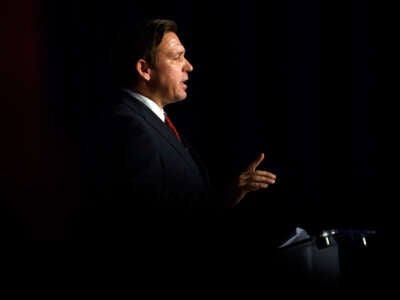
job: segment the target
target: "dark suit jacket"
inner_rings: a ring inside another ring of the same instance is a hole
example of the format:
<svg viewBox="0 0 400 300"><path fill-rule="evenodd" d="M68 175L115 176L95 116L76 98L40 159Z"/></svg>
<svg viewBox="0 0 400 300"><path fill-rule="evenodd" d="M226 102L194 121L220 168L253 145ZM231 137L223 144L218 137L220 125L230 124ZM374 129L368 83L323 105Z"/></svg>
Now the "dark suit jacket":
<svg viewBox="0 0 400 300"><path fill-rule="evenodd" d="M114 107L110 121L108 145L108 154L105 159L110 162L107 181L111 184L111 194L120 209L132 210L154 208L170 208L188 211L198 208L212 207L217 204L211 195L207 172L194 151L184 139L181 144L166 125L148 108L142 103L123 91L122 101Z"/></svg>
<svg viewBox="0 0 400 300"><path fill-rule="evenodd" d="M181 232L191 226L191 229L211 228L212 219L216 221L223 211L222 194L210 184L206 168L201 163L198 156L185 140L181 143L164 123L145 105L123 91L121 95L117 95L118 101L111 109L104 109L104 113L94 123L85 161L88 166L88 199L72 220L72 235L79 239L132 237L153 228L152 233L165 232Z"/></svg>

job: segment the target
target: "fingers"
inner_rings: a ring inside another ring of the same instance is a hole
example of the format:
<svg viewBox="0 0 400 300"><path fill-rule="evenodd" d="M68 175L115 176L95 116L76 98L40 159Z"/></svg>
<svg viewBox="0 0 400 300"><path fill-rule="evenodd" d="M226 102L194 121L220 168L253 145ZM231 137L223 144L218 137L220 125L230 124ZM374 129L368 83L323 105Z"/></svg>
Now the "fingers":
<svg viewBox="0 0 400 300"><path fill-rule="evenodd" d="M274 174L267 172L266 173L268 174L264 175L265 174L261 175L257 173L253 174L250 179L251 181L252 182L259 183L274 184L276 180L276 176Z"/></svg>
<svg viewBox="0 0 400 300"><path fill-rule="evenodd" d="M276 180L277 176L275 174L268 171L260 170L256 170L253 175L253 176L257 176L266 178Z"/></svg>
<svg viewBox="0 0 400 300"><path fill-rule="evenodd" d="M264 189L268 188L269 184L260 182L252 182L247 185L247 189L250 191L255 191L260 189Z"/></svg>
<svg viewBox="0 0 400 300"><path fill-rule="evenodd" d="M256 191L260 189L264 189L268 188L270 184L269 184L265 182L248 181L248 182L243 183L242 187L241 185L241 190L247 193L247 192L252 191Z"/></svg>
<svg viewBox="0 0 400 300"><path fill-rule="evenodd" d="M253 172L247 172L243 174L239 177L240 181L239 182L239 187L243 188L244 190L251 191L257 190L263 188L268 188L269 185L274 184L275 184L276 180L276 175L272 173L265 171L257 171Z"/></svg>
<svg viewBox="0 0 400 300"><path fill-rule="evenodd" d="M248 167L248 169L254 171L264 159L264 153L260 153L260 154L257 158L257 159L250 163Z"/></svg>
<svg viewBox="0 0 400 300"><path fill-rule="evenodd" d="M246 193L249 191L255 191L260 189L264 189L268 188L270 184L275 184L277 176L275 174L268 171L261 170L257 170L257 168L264 159L265 157L264 153L260 153L260 154L254 161L250 163L246 171L241 174L239 183L239 187Z"/></svg>

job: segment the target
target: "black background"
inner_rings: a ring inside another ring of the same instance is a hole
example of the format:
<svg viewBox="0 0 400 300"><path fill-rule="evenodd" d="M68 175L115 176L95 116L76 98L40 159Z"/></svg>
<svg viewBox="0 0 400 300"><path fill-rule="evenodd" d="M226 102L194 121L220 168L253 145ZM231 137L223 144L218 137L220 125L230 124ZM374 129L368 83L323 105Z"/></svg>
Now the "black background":
<svg viewBox="0 0 400 300"><path fill-rule="evenodd" d="M387 169L394 171L395 111L391 106L396 100L389 90L395 80L388 75L391 69L392 29L391 9L378 1L267 1L218 2L214 1L169 1L162 3L127 1L46 1L24 0L5 3L0 33L5 44L0 53L3 67L1 128L2 138L1 173L3 224L5 236L20 239L64 239L70 236L69 227L74 215L87 205L86 182L88 163L87 144L96 133L95 121L113 93L108 56L112 39L119 26L127 26L142 17L167 17L177 21L180 36L194 69L190 77L187 100L167 107L178 129L196 148L214 176L220 177L232 168L238 171L262 152L267 156L261 166L278 174L278 183L267 190L250 194L235 213L250 216L255 225L274 229L301 226L311 231L328 228L350 228L381 229L391 220L396 176L388 175Z"/></svg>

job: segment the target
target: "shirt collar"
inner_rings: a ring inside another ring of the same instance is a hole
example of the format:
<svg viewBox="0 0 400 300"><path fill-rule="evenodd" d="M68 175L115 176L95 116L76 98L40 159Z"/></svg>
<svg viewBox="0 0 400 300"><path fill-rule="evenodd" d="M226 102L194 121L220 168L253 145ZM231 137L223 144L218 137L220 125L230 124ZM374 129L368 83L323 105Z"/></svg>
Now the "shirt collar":
<svg viewBox="0 0 400 300"><path fill-rule="evenodd" d="M141 94L137 93L127 89L123 89L123 91L127 92L130 95L141 102L145 105L152 111L164 122L165 120L164 114L164 110L158 106L155 102L150 99L146 97Z"/></svg>

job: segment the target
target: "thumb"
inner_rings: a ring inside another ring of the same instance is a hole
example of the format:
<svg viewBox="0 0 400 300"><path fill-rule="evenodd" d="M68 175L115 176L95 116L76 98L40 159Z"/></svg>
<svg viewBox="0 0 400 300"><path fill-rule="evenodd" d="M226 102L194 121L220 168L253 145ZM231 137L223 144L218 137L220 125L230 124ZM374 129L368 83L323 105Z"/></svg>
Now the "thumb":
<svg viewBox="0 0 400 300"><path fill-rule="evenodd" d="M248 169L250 170L254 170L252 171L256 170L256 169L264 159L265 156L264 153L260 153L259 155L254 161L249 164Z"/></svg>

